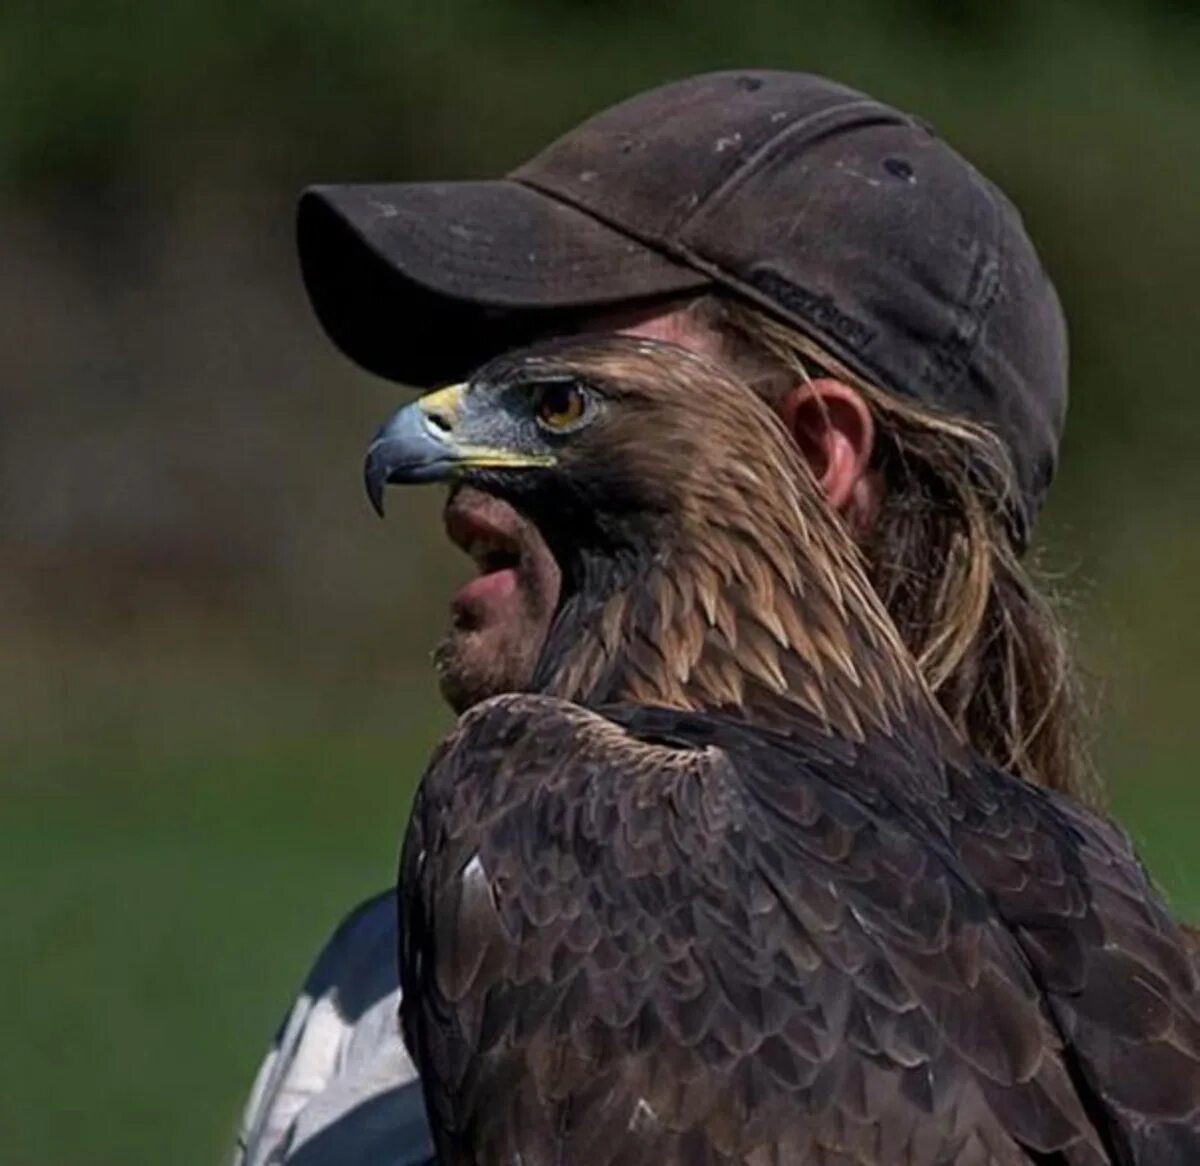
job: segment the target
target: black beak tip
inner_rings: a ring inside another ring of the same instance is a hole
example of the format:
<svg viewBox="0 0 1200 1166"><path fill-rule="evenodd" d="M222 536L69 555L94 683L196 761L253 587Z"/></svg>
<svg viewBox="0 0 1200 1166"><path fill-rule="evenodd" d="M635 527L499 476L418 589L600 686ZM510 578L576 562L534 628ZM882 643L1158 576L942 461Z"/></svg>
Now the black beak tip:
<svg viewBox="0 0 1200 1166"><path fill-rule="evenodd" d="M386 468L381 466L374 456L369 453L364 466L364 486L372 508L380 519L385 518L384 495L387 478Z"/></svg>

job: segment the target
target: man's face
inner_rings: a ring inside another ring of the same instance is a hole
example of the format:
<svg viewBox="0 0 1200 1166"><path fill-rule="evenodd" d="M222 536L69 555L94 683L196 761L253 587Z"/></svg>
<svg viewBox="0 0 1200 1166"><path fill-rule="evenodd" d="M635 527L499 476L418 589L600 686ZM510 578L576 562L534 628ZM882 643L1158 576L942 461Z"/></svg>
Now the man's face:
<svg viewBox="0 0 1200 1166"><path fill-rule="evenodd" d="M455 711L459 713L487 697L528 688L557 606L561 582L559 568L534 525L507 503L467 486L451 492L444 511L447 535L476 561L481 573L458 592L451 603L452 625L435 653L442 694ZM609 313L589 320L583 331L617 332L672 342L710 356L720 356L720 338L679 306L650 312Z"/></svg>

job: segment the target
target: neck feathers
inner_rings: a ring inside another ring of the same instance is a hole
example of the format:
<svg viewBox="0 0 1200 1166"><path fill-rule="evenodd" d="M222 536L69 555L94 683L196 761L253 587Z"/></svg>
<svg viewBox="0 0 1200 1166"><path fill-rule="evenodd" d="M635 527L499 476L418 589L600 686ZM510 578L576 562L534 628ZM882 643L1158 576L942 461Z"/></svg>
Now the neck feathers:
<svg viewBox="0 0 1200 1166"><path fill-rule="evenodd" d="M785 728L800 715L857 740L933 705L907 650L866 577L858 553L840 523L815 496L815 485L796 481L792 473L767 504L755 504L768 480L740 460L725 467L742 488L730 491L728 482L712 481L713 498L700 489L674 536L652 554L584 563L578 588L561 610L539 670L539 690L587 704L620 702L723 712L774 728Z"/></svg>

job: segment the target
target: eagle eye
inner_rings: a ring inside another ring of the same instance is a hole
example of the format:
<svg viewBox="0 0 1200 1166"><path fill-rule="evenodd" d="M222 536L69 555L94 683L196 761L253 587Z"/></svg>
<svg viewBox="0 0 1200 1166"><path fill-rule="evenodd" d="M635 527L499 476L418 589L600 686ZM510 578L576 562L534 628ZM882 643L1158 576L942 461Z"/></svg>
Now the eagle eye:
<svg viewBox="0 0 1200 1166"><path fill-rule="evenodd" d="M583 388L573 381L562 380L549 382L533 387L533 410L538 423L543 429L558 433L569 431L581 422L588 410L588 397Z"/></svg>

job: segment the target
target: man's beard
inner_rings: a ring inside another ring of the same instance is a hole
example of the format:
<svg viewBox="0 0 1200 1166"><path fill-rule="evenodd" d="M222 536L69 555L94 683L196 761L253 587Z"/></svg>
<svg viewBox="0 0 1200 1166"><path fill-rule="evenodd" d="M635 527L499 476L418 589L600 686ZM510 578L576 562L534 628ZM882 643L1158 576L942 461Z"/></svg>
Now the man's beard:
<svg viewBox="0 0 1200 1166"><path fill-rule="evenodd" d="M554 607L534 587L522 581L520 618L501 625L476 629L456 626L445 635L434 651L433 661L438 674L441 694L457 715L479 702L504 693L529 690L554 614Z"/></svg>
<svg viewBox="0 0 1200 1166"><path fill-rule="evenodd" d="M438 644L433 655L433 662L438 675L439 688L442 696L456 714L460 715L474 705L492 696L511 691L517 691L527 686L532 676L532 668L524 675L516 676L506 660L489 658L481 652L473 652L463 642L463 634L451 631Z"/></svg>

